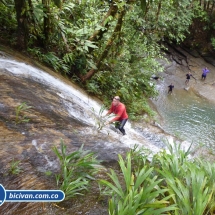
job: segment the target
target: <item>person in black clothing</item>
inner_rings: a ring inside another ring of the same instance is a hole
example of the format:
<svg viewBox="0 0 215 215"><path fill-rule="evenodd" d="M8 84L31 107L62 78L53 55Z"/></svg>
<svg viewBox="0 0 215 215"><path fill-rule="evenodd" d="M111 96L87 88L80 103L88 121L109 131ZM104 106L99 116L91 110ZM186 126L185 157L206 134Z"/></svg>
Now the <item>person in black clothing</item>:
<svg viewBox="0 0 215 215"><path fill-rule="evenodd" d="M172 91L174 87L175 86L171 83L168 87L169 88L168 93L168 94L172 94Z"/></svg>
<svg viewBox="0 0 215 215"><path fill-rule="evenodd" d="M188 84L190 80L191 76L192 77L195 79L193 75L189 72L190 73L186 74L186 79L185 84Z"/></svg>

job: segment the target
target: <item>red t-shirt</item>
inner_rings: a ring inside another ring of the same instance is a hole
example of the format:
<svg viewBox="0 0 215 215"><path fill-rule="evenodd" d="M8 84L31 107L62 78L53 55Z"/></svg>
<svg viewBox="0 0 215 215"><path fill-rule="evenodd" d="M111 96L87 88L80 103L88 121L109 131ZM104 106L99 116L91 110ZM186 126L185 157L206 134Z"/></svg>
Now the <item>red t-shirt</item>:
<svg viewBox="0 0 215 215"><path fill-rule="evenodd" d="M114 106L113 103L112 103L110 108L108 112L109 114L112 113L116 114L117 116L113 119L110 121L120 121L124 119L128 119L128 115L126 111L125 105L124 104L120 102L117 106Z"/></svg>

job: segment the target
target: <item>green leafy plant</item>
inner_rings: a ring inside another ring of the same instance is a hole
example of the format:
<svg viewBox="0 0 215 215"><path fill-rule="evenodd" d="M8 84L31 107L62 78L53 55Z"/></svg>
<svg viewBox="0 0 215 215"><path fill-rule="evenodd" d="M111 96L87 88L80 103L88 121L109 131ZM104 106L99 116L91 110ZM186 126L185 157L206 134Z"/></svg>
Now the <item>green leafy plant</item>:
<svg viewBox="0 0 215 215"><path fill-rule="evenodd" d="M99 182L107 188L104 191L104 195L108 195L111 196L109 203L109 214L112 215L135 214L148 215L154 214L155 215L161 214L168 211L175 210L176 208L174 204L170 205L168 200L172 196L164 196L164 193L168 191L159 186L162 180L157 178L152 175L153 169L146 165L141 168L137 168L137 170L132 173L131 158L131 153L127 153L126 163L119 154L119 163L122 173L122 181L113 169L110 174L108 174L112 182L106 180L102 180Z"/></svg>
<svg viewBox="0 0 215 215"><path fill-rule="evenodd" d="M27 105L26 102L24 102L22 103L16 107L15 108L15 112L16 116L15 120L16 124L18 124L24 122L28 122L30 119L27 118L26 115L22 114L25 113L23 112L28 110L33 107Z"/></svg>
<svg viewBox="0 0 215 215"><path fill-rule="evenodd" d="M80 149L76 151L69 154L68 155L66 151L66 147L62 140L61 141L61 148L60 146L61 151L58 150L56 146L52 149L57 156L59 160L60 164L60 173L56 175L56 179L57 185L65 194L65 199L69 199L77 195L83 195L83 190L88 190L89 182L92 180L94 180L94 176L102 167L99 162L91 151L83 150L83 144Z"/></svg>
<svg viewBox="0 0 215 215"><path fill-rule="evenodd" d="M52 175L52 172L51 171L47 171L46 170L45 175L48 176Z"/></svg>
<svg viewBox="0 0 215 215"><path fill-rule="evenodd" d="M130 151L131 156L132 168L136 171L138 171L149 162L148 159L148 158L151 153L152 152L148 149L144 147L142 147L138 145L134 145L134 149L133 147Z"/></svg>
<svg viewBox="0 0 215 215"><path fill-rule="evenodd" d="M171 195L171 202L177 205L178 209L174 211L174 214L179 215L185 215L191 214L200 215L209 214L215 198L214 175L215 170L214 165L209 164L199 160L190 160L189 155L191 151L191 146L186 150L182 150L182 146L180 144L176 144L172 145L167 143L169 152L163 151L154 157L152 164L155 168L155 173L158 177L163 179L163 185L168 189L167 194Z"/></svg>
<svg viewBox="0 0 215 215"><path fill-rule="evenodd" d="M21 171L22 173L22 170L19 165L20 165L20 162L22 161L15 161L14 159L10 162L9 173L11 174L15 174L15 175L20 173Z"/></svg>
<svg viewBox="0 0 215 215"><path fill-rule="evenodd" d="M191 159L190 154L192 152L191 148L192 144L185 150L181 144L171 144L166 142L168 150L163 150L153 156L151 163L147 159L149 152L143 148L136 146L127 154L126 159L123 159L119 154L119 162L121 173L116 174L115 170L111 170L108 174L111 180L100 180L101 194L109 196L109 215L138 214L144 215L159 214L190 215L193 214L198 215L213 214L215 209L215 164L212 164L199 159Z"/></svg>
<svg viewBox="0 0 215 215"><path fill-rule="evenodd" d="M66 74L66 72L67 74L69 69L68 67L64 62L64 61L58 58L55 53L49 52L43 55L43 62L47 63L47 64L52 66L57 72L61 71L61 72Z"/></svg>
<svg viewBox="0 0 215 215"><path fill-rule="evenodd" d="M96 112L94 108L92 108L93 113L93 117L95 121L95 125L97 130L99 131L103 129L103 127L107 124L105 124L109 118L113 117L114 115L115 114L106 115L108 116L104 115L104 110L105 112L106 108L103 104L100 109L98 115Z"/></svg>

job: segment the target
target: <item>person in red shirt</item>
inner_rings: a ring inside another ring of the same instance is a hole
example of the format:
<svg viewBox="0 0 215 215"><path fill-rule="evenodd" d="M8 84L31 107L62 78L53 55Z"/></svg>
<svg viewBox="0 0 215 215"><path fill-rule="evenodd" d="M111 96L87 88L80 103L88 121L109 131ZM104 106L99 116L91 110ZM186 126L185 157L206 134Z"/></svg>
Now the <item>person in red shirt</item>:
<svg viewBox="0 0 215 215"><path fill-rule="evenodd" d="M113 99L111 106L106 115L110 115L112 113L117 115L114 118L107 122L107 124L109 124L115 122L115 127L120 130L123 135L127 134L125 132L124 126L126 123L128 119L128 115L126 111L126 108L124 104L120 102L120 98L119 96L115 96Z"/></svg>

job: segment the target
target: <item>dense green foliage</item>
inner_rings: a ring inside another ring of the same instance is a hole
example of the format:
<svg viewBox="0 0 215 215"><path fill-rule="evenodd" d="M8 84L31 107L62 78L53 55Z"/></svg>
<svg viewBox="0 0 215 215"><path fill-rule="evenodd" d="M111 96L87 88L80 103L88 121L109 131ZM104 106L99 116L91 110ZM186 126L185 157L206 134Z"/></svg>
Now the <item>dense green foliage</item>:
<svg viewBox="0 0 215 215"><path fill-rule="evenodd" d="M163 68L158 63L157 59L162 58L161 49L163 49L162 42L165 40L179 42L183 40L192 22L192 19L196 17L207 17L201 11L205 9L199 0L171 0L157 0L153 1L141 0L115 0L111 1L87 0L68 0L62 1L58 0L52 1L44 0L40 1L32 0L17 0L13 1L9 0L0 1L0 21L2 24L0 30L5 34L0 38L7 41L20 50L24 50L44 63L72 79L83 86L88 92L97 96L103 100L106 105L109 104L109 100L116 94L121 96L123 102L127 105L130 118L134 118L139 115L145 112L152 116L153 114L147 103L148 97L155 97L157 94L154 83L151 79L152 75L162 72ZM210 0L207 7L211 8Z"/></svg>
<svg viewBox="0 0 215 215"><path fill-rule="evenodd" d="M189 158L190 152L190 148L186 151L182 150L180 145L172 145L168 144L168 150L164 150L152 157L152 162L148 162L147 159L150 154L147 150L135 148L129 152L124 160L119 155L119 163L121 171L121 174L117 173L113 170L110 171L109 176L111 181L101 180L100 182L104 187L103 194L110 197L109 204L109 215L121 215L128 214L135 215L139 214L144 215L158 214L191 215L199 215L214 214L215 206L215 185L214 187L215 180L214 176L215 172L215 165L198 159L193 159Z"/></svg>
<svg viewBox="0 0 215 215"><path fill-rule="evenodd" d="M59 174L56 174L56 179L57 185L61 191L62 190L65 194L65 199L69 199L72 198L77 195L83 195L83 191L88 189L90 181L94 179L93 177L99 170L99 169L103 167L101 166L99 160L97 160L95 156L92 152L85 150L83 150L83 146L78 150L69 154L66 149L66 145L61 140L61 146L59 151L56 145L53 149L53 150L58 158L59 160L60 166L60 170Z"/></svg>
<svg viewBox="0 0 215 215"><path fill-rule="evenodd" d="M128 152L125 158L119 155L119 169L115 170L111 169L108 171L101 166L92 152L83 150L83 146L76 151L69 153L66 148L62 140L60 150L56 147L52 148L59 160L60 166L59 174L56 175L56 179L58 188L65 192L65 200L69 200L77 195L86 195L86 191L90 192L90 182L95 174L100 170L104 170L107 175L107 179L99 179L97 174L97 180L100 188L100 197L107 196L109 200L108 210L110 215L157 215L163 214L182 215L199 215L214 214L215 210L215 165L203 160L191 157L192 146L185 150L180 143L171 144L167 143L167 148L154 155L150 150L143 147L136 146Z"/></svg>

